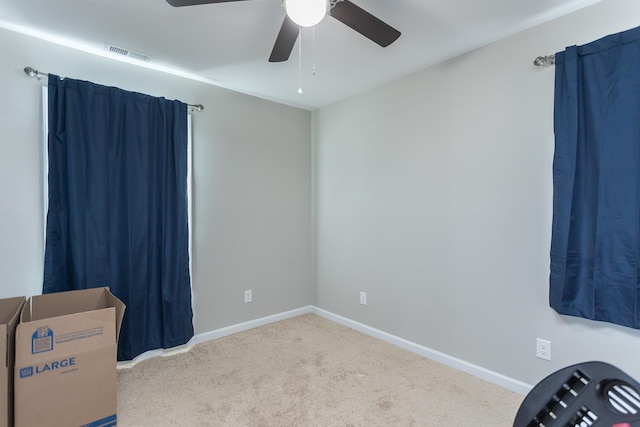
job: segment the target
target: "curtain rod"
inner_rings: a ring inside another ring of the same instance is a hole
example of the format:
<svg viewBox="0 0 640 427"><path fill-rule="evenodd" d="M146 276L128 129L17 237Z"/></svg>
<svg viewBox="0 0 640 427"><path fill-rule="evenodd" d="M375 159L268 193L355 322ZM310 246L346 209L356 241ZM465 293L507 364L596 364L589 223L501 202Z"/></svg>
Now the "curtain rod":
<svg viewBox="0 0 640 427"><path fill-rule="evenodd" d="M533 62L535 66L540 66L555 65L555 54L550 54L552 55L538 56Z"/></svg>
<svg viewBox="0 0 640 427"><path fill-rule="evenodd" d="M48 73L41 72L31 67L28 66L24 68L25 75L26 74L31 77L35 77L39 79L42 77L48 77ZM204 108L205 107L201 104L186 104L194 110L198 111L199 112L203 110Z"/></svg>

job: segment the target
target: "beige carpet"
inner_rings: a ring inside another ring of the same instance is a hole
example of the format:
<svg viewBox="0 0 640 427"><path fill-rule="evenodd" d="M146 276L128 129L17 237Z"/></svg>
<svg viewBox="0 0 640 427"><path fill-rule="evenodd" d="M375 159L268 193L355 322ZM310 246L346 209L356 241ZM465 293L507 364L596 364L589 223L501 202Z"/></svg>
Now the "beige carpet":
<svg viewBox="0 0 640 427"><path fill-rule="evenodd" d="M164 426L400 426L511 427L523 396L455 370L315 315L309 314L271 324L198 345L186 353L167 357L158 357L141 362L130 369L120 369L118 375L118 425L123 427Z"/></svg>

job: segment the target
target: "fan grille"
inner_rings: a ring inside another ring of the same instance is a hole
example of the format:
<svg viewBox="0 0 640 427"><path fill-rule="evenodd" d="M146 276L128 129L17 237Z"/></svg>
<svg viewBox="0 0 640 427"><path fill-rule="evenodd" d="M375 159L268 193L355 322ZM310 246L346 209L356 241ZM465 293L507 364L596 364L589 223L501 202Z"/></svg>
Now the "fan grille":
<svg viewBox="0 0 640 427"><path fill-rule="evenodd" d="M623 415L634 416L640 414L640 394L635 389L625 382L619 381L614 381L605 388L606 397L613 410L618 413Z"/></svg>

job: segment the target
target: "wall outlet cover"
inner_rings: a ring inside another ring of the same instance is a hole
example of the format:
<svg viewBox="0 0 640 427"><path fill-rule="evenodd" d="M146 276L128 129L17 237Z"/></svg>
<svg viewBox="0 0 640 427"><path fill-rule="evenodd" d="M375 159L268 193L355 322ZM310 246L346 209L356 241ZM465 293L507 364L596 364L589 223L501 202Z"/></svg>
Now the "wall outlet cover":
<svg viewBox="0 0 640 427"><path fill-rule="evenodd" d="M536 357L546 360L551 360L551 342L537 337L536 346Z"/></svg>

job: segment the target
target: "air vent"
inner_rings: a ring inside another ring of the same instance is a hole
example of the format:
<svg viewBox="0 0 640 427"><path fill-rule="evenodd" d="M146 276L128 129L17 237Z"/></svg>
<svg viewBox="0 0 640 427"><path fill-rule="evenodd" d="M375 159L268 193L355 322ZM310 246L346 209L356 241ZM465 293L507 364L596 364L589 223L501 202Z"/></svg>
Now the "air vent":
<svg viewBox="0 0 640 427"><path fill-rule="evenodd" d="M597 420L598 416L586 407L582 406L577 412L573 418L567 425L567 427L582 427L593 426Z"/></svg>
<svg viewBox="0 0 640 427"><path fill-rule="evenodd" d="M146 62L150 61L150 58L146 55L124 48L109 44L105 44L105 50L109 52L117 55L124 56L137 60L141 61Z"/></svg>
<svg viewBox="0 0 640 427"><path fill-rule="evenodd" d="M609 403L615 411L623 415L637 416L640 412L640 394L633 387L622 381L614 381L606 385L605 390L604 390Z"/></svg>
<svg viewBox="0 0 640 427"><path fill-rule="evenodd" d="M585 390L590 381L589 377L579 370L575 370L571 375L553 395L543 408L535 415L532 421L526 427L548 427L554 425L555 421L565 413L581 392ZM592 415L597 418L592 412L585 408L581 408L576 415L576 420L581 419L583 415L588 417ZM581 426L580 421L576 424L569 424L570 427ZM584 426L590 425L585 422ZM588 418L583 419L588 421Z"/></svg>

